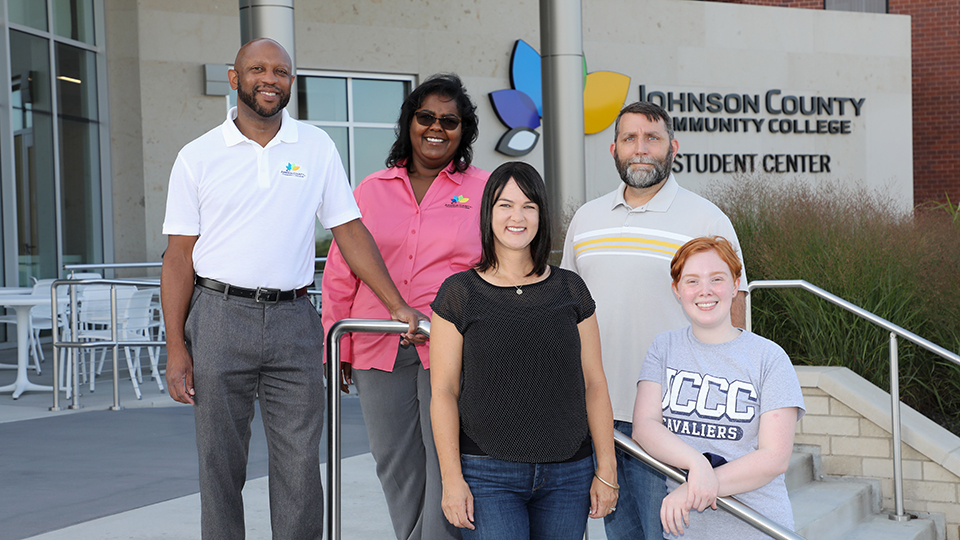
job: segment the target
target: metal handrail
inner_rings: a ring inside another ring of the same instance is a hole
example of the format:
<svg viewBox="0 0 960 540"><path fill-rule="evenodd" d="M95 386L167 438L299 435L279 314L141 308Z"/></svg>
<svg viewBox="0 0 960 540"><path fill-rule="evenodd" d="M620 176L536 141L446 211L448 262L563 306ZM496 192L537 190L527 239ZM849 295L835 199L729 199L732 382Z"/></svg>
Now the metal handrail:
<svg viewBox="0 0 960 540"><path fill-rule="evenodd" d="M325 343L327 379L327 409L328 443L327 472L328 493L326 502L327 528L326 538L332 540L341 540L341 446L340 421L341 417L340 406L340 338L350 332L375 333L401 333L409 331L408 323L389 320L357 319L342 319L334 324L328 331ZM430 332L430 321L420 320L417 331L429 338Z"/></svg>
<svg viewBox="0 0 960 540"><path fill-rule="evenodd" d="M908 340L960 366L960 356L854 304L804 280L758 280L748 283L748 291L764 288L797 288L805 290L846 310L890 332L890 384L891 406L891 432L893 440L894 493L895 513L888 516L893 520L904 521L913 518L904 511L903 491L901 430L898 357L898 336ZM750 332L752 328L751 297L749 293L746 299L746 329Z"/></svg>
<svg viewBox="0 0 960 540"><path fill-rule="evenodd" d="M328 332L325 346L327 378L327 422L328 428L327 493L326 508L327 522L326 539L341 540L341 490L342 476L341 472L340 395L340 340L345 334L353 332L374 333L404 333L410 327L405 323L387 320L359 319L343 319L334 324ZM804 540L804 538L773 521L731 497L717 497L717 506L728 512L777 540ZM631 438L615 430L614 435L616 446L679 483L685 482L685 477L679 470L663 463L649 455ZM420 321L417 332L429 337L431 324L427 321Z"/></svg>
<svg viewBox="0 0 960 540"><path fill-rule="evenodd" d="M62 267L64 271L77 271L103 269L125 269L148 268L158 268L162 266L162 262L138 262L136 263L95 263L73 264L66 264ZM315 263L325 263L328 257L315 257Z"/></svg>
<svg viewBox="0 0 960 540"><path fill-rule="evenodd" d="M716 497L717 507L726 511L750 525L777 540L804 540L804 538L793 531L775 522L732 497ZM614 430L615 445L631 456L645 463L668 478L678 483L686 482L685 476L679 469L663 463L646 453L633 439L619 431Z"/></svg>
<svg viewBox="0 0 960 540"><path fill-rule="evenodd" d="M59 402L60 392L59 383L56 379L59 372L60 348L75 349L112 347L113 383L114 403L110 410L120 410L118 356L120 346L137 346L166 345L165 340L149 341L126 341L117 339L117 330L118 316L117 311L116 288L111 286L110 317L111 339L92 342L82 342L78 340L79 322L78 318L79 314L76 293L76 286L94 284L125 285L155 287L159 284L155 281L128 279L106 279L98 278L77 280L63 279L54 281L51 285L51 297L52 343L52 367L54 375L53 403L49 411L62 411ZM65 285L70 287L70 328L72 341L61 341L59 330L59 306L57 288ZM68 408L75 409L82 408L79 401L79 365L75 361L72 366L73 402Z"/></svg>
<svg viewBox="0 0 960 540"><path fill-rule="evenodd" d="M158 268L162 266L162 262L138 262L136 263L104 263L66 264L62 266L63 270L71 272L76 271L103 269L124 269L147 268Z"/></svg>
<svg viewBox="0 0 960 540"><path fill-rule="evenodd" d="M59 373L60 349L77 349L113 347L113 382L114 402L110 410L121 410L119 391L118 359L119 347L134 346L166 346L166 340L132 341L118 340L116 334L117 322L117 305L115 288L111 290L111 327L113 334L110 340L98 340L94 342L82 342L77 339L79 327L76 291L76 285L104 284L115 285L128 285L150 287L156 287L160 284L154 280L91 278L93 279L62 279L51 283L51 293L52 305L51 310L52 320L58 321L57 288L63 285L70 286L70 326L72 341L60 341L59 325L53 325L52 334L53 349L52 360L53 373ZM72 367L73 399L70 409L79 409L83 407L79 401L79 365L75 362ZM59 382L54 387L52 406L48 410L56 412L61 411ZM65 270L101 268L101 265L66 265ZM307 292L316 307L321 291L310 289ZM127 267L145 267L151 263L121 263L135 265ZM77 266L84 266L89 268L71 268Z"/></svg>

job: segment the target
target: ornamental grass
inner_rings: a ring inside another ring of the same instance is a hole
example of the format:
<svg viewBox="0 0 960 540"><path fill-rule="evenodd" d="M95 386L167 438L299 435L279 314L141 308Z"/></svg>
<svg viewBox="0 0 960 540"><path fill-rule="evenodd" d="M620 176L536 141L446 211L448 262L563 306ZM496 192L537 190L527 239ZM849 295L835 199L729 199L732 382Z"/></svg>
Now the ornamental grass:
<svg viewBox="0 0 960 540"><path fill-rule="evenodd" d="M949 203L922 205L909 212L879 192L827 183L814 185L799 181L785 183L761 176L745 176L712 187L707 196L731 218L743 249L749 280L803 279L953 352L960 351L960 223L958 208ZM796 365L846 366L882 389L889 391L889 332L803 290L765 289L752 292L753 331L782 345ZM960 436L960 367L904 339L899 339L900 387L902 401Z"/></svg>

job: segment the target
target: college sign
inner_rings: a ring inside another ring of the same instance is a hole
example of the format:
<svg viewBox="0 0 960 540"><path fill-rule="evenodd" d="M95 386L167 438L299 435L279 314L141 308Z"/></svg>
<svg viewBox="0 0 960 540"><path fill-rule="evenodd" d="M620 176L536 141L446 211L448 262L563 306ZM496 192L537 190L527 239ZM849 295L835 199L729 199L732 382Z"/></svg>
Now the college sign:
<svg viewBox="0 0 960 540"><path fill-rule="evenodd" d="M727 136L750 134L766 137L787 137L817 135L843 137L854 133L855 125L852 119L862 115L867 98L859 97L784 94L780 89L768 89L761 93L678 92L648 91L645 85L639 85L639 100L659 104L671 114L675 133L710 133ZM818 153L680 153L675 158L673 171L679 173L749 173L762 171L768 173L831 173L832 155Z"/></svg>
<svg viewBox="0 0 960 540"><path fill-rule="evenodd" d="M848 137L857 131L856 118L865 113L866 97L796 95L774 88L758 92L649 91L646 85L639 85L639 100L659 104L672 115L675 134L710 134L717 137L750 136L742 144L756 144L759 136L765 142L803 136ZM510 68L511 88L489 93L495 113L508 130L502 135L496 147L497 152L514 157L527 155L537 145L543 111L542 104L541 58L535 49L522 40L517 40L512 51ZM813 174L832 173L835 160L829 153L741 152L723 153L684 152L676 154L673 167L674 173L809 173ZM611 125L626 100L630 77L607 71L588 73L584 59L584 99L585 135L599 133ZM792 138L788 147L797 147Z"/></svg>

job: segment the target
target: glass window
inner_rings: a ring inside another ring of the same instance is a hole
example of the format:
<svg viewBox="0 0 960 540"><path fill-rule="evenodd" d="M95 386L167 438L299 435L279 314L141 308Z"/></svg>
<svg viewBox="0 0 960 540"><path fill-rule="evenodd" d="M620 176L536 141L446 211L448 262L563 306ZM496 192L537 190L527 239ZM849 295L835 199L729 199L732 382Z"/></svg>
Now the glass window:
<svg viewBox="0 0 960 540"><path fill-rule="evenodd" d="M343 78L315 77L298 77L298 82L299 115L301 119L307 120L345 122L348 120L347 105L347 80Z"/></svg>
<svg viewBox="0 0 960 540"><path fill-rule="evenodd" d="M298 73L298 90L300 118L327 131L336 143L348 176L355 187L369 173L383 169L387 154L395 138L395 127L403 99L409 94L414 78L410 76L391 76L336 74L303 71Z"/></svg>
<svg viewBox="0 0 960 540"><path fill-rule="evenodd" d="M354 186L370 174L384 168L384 163L390 148L395 140L395 127L402 102L411 90L414 77L386 75L350 74L310 71L299 71L297 77L300 119L324 129L331 137L336 145L348 176ZM325 256L329 245L330 233L317 225L317 256Z"/></svg>
<svg viewBox="0 0 960 540"><path fill-rule="evenodd" d="M336 146L342 162L345 164L349 162L349 150L348 127L333 127L327 126L322 129L331 137Z"/></svg>
<svg viewBox="0 0 960 540"><path fill-rule="evenodd" d="M59 121L60 151L61 210L64 263L93 263L102 261L101 245L102 227L101 214L99 125L95 123L61 116Z"/></svg>
<svg viewBox="0 0 960 540"><path fill-rule="evenodd" d="M41 30L47 30L47 21L46 2L43 0L8 0L8 15L10 22L16 23Z"/></svg>
<svg viewBox="0 0 960 540"><path fill-rule="evenodd" d="M362 79L354 79L353 84L353 106L356 122L370 122L395 124L399 116L400 105L409 92L409 84L405 84L401 81L393 81Z"/></svg>
<svg viewBox="0 0 960 540"><path fill-rule="evenodd" d="M887 0L825 0L824 5L824 10L848 11L855 12L878 13L888 13Z"/></svg>
<svg viewBox="0 0 960 540"><path fill-rule="evenodd" d="M94 46L94 17L101 13L102 0L9 0L5 3L9 22L21 25L9 31L9 49L11 118L12 140L14 178L3 180L14 185L16 202L10 206L16 211L3 216L3 226L17 231L16 261L3 259L7 269L17 264L19 285L30 285L30 278L51 278L59 276L62 263L102 263L104 234L101 130L99 110L100 86L97 80L97 66L103 52Z"/></svg>
<svg viewBox="0 0 960 540"><path fill-rule="evenodd" d="M384 168L384 163L391 147L396 139L394 129L370 128L359 128L355 129L354 139L356 148L354 154L355 158L356 178L362 179L371 174Z"/></svg>
<svg viewBox="0 0 960 540"><path fill-rule="evenodd" d="M64 262L94 263L102 260L99 239L102 235L100 180L100 155L95 56L93 52L57 42L55 46L56 56L59 121L62 244Z"/></svg>
<svg viewBox="0 0 960 540"><path fill-rule="evenodd" d="M94 25L93 0L53 0L52 7L53 32L60 36L90 44L95 46Z"/></svg>
<svg viewBox="0 0 960 540"><path fill-rule="evenodd" d="M57 247L53 125L50 88L49 42L43 38L12 30L10 30L11 87L13 107L15 177L17 202L18 262L19 285L28 286L30 277L44 278L58 276L58 251Z"/></svg>
<svg viewBox="0 0 960 540"><path fill-rule="evenodd" d="M97 99L96 60L94 52L58 43L56 47L58 106L58 112L63 115L92 120L98 120Z"/></svg>

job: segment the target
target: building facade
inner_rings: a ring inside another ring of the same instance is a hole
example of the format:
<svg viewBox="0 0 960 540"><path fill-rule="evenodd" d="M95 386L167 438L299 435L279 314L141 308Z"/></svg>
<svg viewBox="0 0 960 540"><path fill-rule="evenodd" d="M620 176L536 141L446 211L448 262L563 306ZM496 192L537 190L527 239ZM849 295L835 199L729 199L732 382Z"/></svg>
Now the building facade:
<svg viewBox="0 0 960 540"><path fill-rule="evenodd" d="M12 83L0 90L0 150L3 276L5 285L27 284L30 277L55 277L65 263L158 261L167 243L161 232L169 171L180 147L222 122L233 97L211 89L211 74L231 64L240 44L238 0L0 0L0 26L4 33L0 62ZM582 25L587 87L603 94L614 79L624 85L621 102L649 99L662 104L674 115L680 150L674 170L680 183L697 191L744 174L760 174L771 182L826 181L861 184L886 191L906 209L914 205L914 152L910 126L917 123L911 80L911 18L902 15L789 9L684 0L582 0ZM519 39L530 45L535 57L541 39L538 0L452 0L447 2L360 0L301 1L296 4L295 34L300 118L326 129L335 140L353 182L382 167L401 100L417 83L436 72L458 72L478 106L481 133L474 147L476 165L489 170L510 158L495 149L509 128L489 94L512 87L513 52ZM609 150L614 128L604 116L584 138L586 198L597 197L620 184ZM542 142L520 158L543 170ZM542 118L537 134L550 127L550 118Z"/></svg>
<svg viewBox="0 0 960 540"><path fill-rule="evenodd" d="M917 204L927 201L960 201L960 103L960 98L955 87L960 81L960 4L953 0L926 0L922 2L905 0L711 0L723 3L810 9L840 9L906 15L911 19L913 116L913 134L922 136L924 143L914 147L914 199Z"/></svg>

